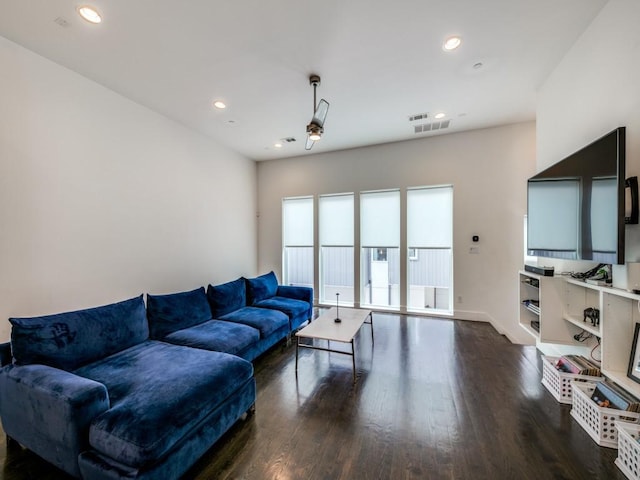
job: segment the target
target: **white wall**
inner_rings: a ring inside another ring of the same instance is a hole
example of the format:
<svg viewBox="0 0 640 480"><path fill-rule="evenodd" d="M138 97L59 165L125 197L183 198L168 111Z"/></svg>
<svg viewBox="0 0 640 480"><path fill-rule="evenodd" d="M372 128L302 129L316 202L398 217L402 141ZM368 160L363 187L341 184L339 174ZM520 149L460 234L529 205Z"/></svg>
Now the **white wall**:
<svg viewBox="0 0 640 480"><path fill-rule="evenodd" d="M535 126L533 122L439 136L411 141L289 159L258 163L258 203L260 207L258 227L258 271L275 270L281 279L281 198L291 196L310 195L429 185L454 184L454 291L456 317L491 321L498 330L516 342L531 343L531 338L518 325L517 272L523 265L523 217L526 211L526 179L535 172ZM479 254L469 254L472 234L480 235ZM460 295L463 303L456 301Z"/></svg>
<svg viewBox="0 0 640 480"><path fill-rule="evenodd" d="M105 304L143 293L167 293L233 279L256 272L256 170L255 163L111 91L0 37L0 270L0 341L9 339L8 317L38 315Z"/></svg>
<svg viewBox="0 0 640 480"><path fill-rule="evenodd" d="M640 175L640 27L640 3L636 0L610 0L544 83L539 92L537 111L537 165L538 171L558 161L619 126L626 126L626 148L627 176ZM626 261L640 261L640 226L626 226ZM626 282L623 269L614 270L614 285L624 287ZM586 270L591 264L572 262L571 268Z"/></svg>

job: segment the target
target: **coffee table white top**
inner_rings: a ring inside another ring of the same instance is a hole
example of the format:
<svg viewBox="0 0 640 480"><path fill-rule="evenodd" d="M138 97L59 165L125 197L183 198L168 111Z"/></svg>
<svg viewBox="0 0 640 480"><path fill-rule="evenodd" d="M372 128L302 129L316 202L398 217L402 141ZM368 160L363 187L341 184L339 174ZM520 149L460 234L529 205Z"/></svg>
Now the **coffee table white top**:
<svg viewBox="0 0 640 480"><path fill-rule="evenodd" d="M347 308L339 308L339 317L342 321L338 324L334 320L336 317L336 308L334 307L325 311L316 319L304 328L297 332L296 336L308 338L314 338L348 343L352 341L362 325L371 312L370 310Z"/></svg>

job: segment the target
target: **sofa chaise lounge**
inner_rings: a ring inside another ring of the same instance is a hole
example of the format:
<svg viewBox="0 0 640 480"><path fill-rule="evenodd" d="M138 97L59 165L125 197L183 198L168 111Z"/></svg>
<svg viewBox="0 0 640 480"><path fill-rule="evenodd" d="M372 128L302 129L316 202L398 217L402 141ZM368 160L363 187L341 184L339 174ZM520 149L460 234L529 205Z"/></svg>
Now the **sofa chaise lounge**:
<svg viewBox="0 0 640 480"><path fill-rule="evenodd" d="M225 284L167 295L147 295L146 309L142 296L102 307L32 318L12 318L12 341L0 351L3 367L0 371L0 413L6 435L73 476L90 479L155 479L178 478L244 414L253 411L256 395L251 360L290 334L292 330L311 318L313 293L311 288L278 286L272 273L251 279L242 278ZM287 306L279 311L274 305Z"/></svg>
<svg viewBox="0 0 640 480"><path fill-rule="evenodd" d="M0 375L0 408L4 430L7 435L73 476L91 479L135 478L154 479L178 478L244 413L251 410L255 402L255 382L251 363L231 354L191 348L149 339L144 302L140 297L101 307L43 317L12 319L12 351L14 362L3 369Z"/></svg>

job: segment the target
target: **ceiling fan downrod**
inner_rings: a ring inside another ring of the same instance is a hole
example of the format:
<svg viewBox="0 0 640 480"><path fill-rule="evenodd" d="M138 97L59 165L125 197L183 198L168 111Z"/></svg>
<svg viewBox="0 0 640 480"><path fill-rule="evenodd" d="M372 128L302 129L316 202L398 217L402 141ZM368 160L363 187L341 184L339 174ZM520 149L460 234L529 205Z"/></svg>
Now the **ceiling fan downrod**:
<svg viewBox="0 0 640 480"><path fill-rule="evenodd" d="M314 95L313 98L313 108L312 110L315 114L315 112L317 105L316 93L317 87L320 84L321 80L320 76L314 74L309 77L310 84L313 86Z"/></svg>

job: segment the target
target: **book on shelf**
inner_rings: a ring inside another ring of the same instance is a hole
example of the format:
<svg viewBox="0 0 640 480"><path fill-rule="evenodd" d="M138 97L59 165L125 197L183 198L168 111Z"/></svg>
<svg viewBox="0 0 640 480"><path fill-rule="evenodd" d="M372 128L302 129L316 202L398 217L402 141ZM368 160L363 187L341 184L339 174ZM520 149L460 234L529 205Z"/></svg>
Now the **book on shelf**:
<svg viewBox="0 0 640 480"><path fill-rule="evenodd" d="M525 307L534 312L539 314L540 312L539 301L534 299L527 299L522 301L522 303Z"/></svg>
<svg viewBox="0 0 640 480"><path fill-rule="evenodd" d="M582 356L576 355L563 355L555 362L555 368L562 372L576 374L594 376L600 376L601 372L600 367L594 362Z"/></svg>
<svg viewBox="0 0 640 480"><path fill-rule="evenodd" d="M614 383L608 380L603 380L605 381L596 383L595 389L591 396L592 400L602 407L609 408L638 413L640 413L640 400L639 400Z"/></svg>

